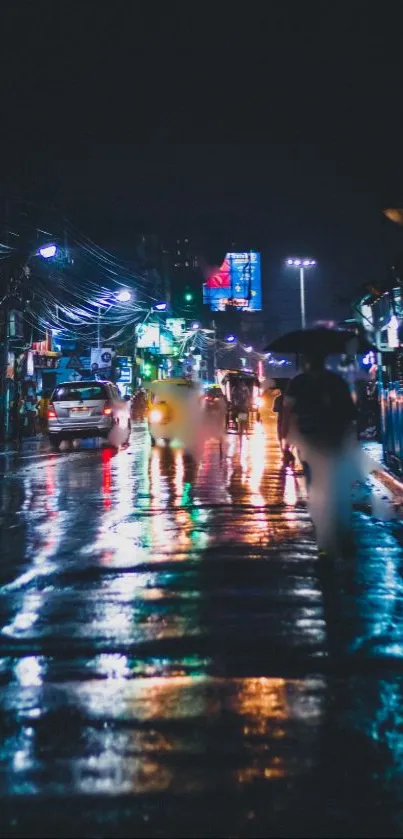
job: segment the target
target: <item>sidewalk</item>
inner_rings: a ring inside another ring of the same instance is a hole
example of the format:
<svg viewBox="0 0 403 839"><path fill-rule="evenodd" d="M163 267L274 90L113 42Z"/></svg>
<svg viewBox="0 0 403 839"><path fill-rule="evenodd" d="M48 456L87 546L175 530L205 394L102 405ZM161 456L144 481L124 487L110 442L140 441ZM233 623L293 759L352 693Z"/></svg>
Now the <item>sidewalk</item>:
<svg viewBox="0 0 403 839"><path fill-rule="evenodd" d="M384 484L390 491L396 495L403 495L403 481L391 471L384 461L382 443L371 441L362 441L361 446L362 449L377 465L373 472L374 476Z"/></svg>
<svg viewBox="0 0 403 839"><path fill-rule="evenodd" d="M22 438L20 444L15 440L0 444L0 458L11 455L32 455L41 454L48 451L49 447L46 435L41 433L35 436Z"/></svg>

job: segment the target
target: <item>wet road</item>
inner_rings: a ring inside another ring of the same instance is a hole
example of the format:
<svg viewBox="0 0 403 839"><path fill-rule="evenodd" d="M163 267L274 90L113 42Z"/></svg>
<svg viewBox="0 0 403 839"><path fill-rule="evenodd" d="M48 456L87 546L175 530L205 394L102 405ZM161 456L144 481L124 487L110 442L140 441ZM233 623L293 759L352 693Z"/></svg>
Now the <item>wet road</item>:
<svg viewBox="0 0 403 839"><path fill-rule="evenodd" d="M0 588L0 755L1 835L107 837L403 836L403 635L402 524L374 522L363 506L354 513L358 551L356 560L337 570L321 569L306 508L303 478L282 470L273 425L265 425L241 445L231 436L221 458L217 441L208 441L198 468L184 461L180 451L151 450L143 425L134 429L130 447L117 453L91 448L55 455L38 448L0 457L1 541Z"/></svg>

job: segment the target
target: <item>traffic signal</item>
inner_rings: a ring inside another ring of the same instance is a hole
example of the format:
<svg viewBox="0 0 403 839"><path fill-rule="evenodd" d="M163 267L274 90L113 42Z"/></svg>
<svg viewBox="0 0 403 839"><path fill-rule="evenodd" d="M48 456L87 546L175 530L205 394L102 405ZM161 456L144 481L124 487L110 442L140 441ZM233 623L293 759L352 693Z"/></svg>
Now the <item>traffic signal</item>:
<svg viewBox="0 0 403 839"><path fill-rule="evenodd" d="M150 378L152 374L152 365L149 363L145 363L143 370L145 379L146 378Z"/></svg>
<svg viewBox="0 0 403 839"><path fill-rule="evenodd" d="M187 290L186 290L184 295L184 299L187 304L190 304L193 300L193 294L191 291Z"/></svg>

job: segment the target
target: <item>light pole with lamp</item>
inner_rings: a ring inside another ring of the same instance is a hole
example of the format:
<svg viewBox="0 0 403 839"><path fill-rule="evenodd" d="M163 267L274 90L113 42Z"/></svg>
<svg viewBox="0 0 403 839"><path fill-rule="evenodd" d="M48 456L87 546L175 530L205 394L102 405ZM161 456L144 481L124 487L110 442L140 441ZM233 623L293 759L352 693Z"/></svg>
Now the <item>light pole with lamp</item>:
<svg viewBox="0 0 403 839"><path fill-rule="evenodd" d="M301 323L302 330L306 328L306 318L305 295L305 271L316 266L316 261L312 259L292 258L287 259L287 266L299 269L300 283L300 301Z"/></svg>
<svg viewBox="0 0 403 839"><path fill-rule="evenodd" d="M118 303L122 303L122 304L130 302L132 298L132 294L128 289L123 289L122 291L115 293L113 301L109 300L103 300L98 302L97 335L97 346L99 350L101 347L101 318L102 308L106 308L108 312L110 308L111 308Z"/></svg>

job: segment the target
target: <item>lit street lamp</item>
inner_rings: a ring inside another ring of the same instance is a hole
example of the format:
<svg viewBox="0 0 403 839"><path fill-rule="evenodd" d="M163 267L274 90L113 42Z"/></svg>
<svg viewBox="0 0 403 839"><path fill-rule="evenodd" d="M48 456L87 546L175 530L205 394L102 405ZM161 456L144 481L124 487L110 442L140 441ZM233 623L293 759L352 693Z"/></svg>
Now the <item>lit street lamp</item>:
<svg viewBox="0 0 403 839"><path fill-rule="evenodd" d="M293 267L299 269L300 283L300 300L301 322L302 329L306 329L305 290L305 270L316 266L316 261L312 259L290 258L286 260L288 267Z"/></svg>
<svg viewBox="0 0 403 839"><path fill-rule="evenodd" d="M42 258L47 259L53 258L56 254L57 250L57 246L54 244L48 244L50 245L45 245L39 248L38 253Z"/></svg>
<svg viewBox="0 0 403 839"><path fill-rule="evenodd" d="M101 300L97 303L98 308L97 331L97 345L99 350L101 346L101 313L103 307L107 307L108 310L117 303L126 303L131 301L132 297L132 293L128 289L123 289L123 290L114 294L111 299Z"/></svg>
<svg viewBox="0 0 403 839"><path fill-rule="evenodd" d="M132 296L130 291L126 290L123 290L117 294L116 297L117 301L123 303L128 302L130 301Z"/></svg>

